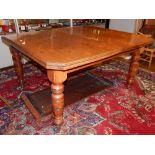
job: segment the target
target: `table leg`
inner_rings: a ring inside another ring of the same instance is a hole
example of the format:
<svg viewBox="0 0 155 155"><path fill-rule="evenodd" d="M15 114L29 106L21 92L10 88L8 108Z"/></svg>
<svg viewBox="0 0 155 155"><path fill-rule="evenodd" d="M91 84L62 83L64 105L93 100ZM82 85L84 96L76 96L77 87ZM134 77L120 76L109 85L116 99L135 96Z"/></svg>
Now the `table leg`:
<svg viewBox="0 0 155 155"><path fill-rule="evenodd" d="M23 66L21 60L21 56L19 52L19 51L12 47L10 47L10 52L11 52L14 65L17 76L18 80L19 79L21 87L22 90L23 88Z"/></svg>
<svg viewBox="0 0 155 155"><path fill-rule="evenodd" d="M132 57L129 70L129 75L127 83L128 83L128 87L132 85L133 84L136 73L139 66L140 52L140 50L138 50L132 53Z"/></svg>
<svg viewBox="0 0 155 155"><path fill-rule="evenodd" d="M62 71L56 71L48 70L47 72L49 80L52 82L51 88L52 92L52 105L54 117L55 124L57 125L61 125L63 122L63 117L64 101L64 95L63 90L64 92L64 87L63 83L67 78L67 73Z"/></svg>

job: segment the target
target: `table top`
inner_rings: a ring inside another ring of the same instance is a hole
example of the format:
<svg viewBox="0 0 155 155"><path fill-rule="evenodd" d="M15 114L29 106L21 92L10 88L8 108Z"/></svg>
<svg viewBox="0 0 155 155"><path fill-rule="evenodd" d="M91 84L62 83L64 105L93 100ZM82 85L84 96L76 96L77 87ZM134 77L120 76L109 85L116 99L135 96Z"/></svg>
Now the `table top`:
<svg viewBox="0 0 155 155"><path fill-rule="evenodd" d="M91 63L123 53L152 43L152 39L141 35L137 35L125 32L121 32L119 31L106 29L93 26L76 26L78 27L73 27L53 29L42 32L26 32L21 34L17 34L9 36L2 36L3 42L7 44L16 48L22 53L38 63L47 69L64 70L72 69L77 67Z"/></svg>

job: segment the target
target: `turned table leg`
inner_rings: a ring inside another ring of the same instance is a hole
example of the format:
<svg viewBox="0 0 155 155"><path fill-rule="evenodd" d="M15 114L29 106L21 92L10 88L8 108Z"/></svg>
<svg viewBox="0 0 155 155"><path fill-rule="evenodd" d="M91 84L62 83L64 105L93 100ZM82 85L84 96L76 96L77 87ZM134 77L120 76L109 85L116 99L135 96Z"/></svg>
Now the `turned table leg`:
<svg viewBox="0 0 155 155"><path fill-rule="evenodd" d="M140 50L138 50L132 53L132 57L129 70L129 75L127 83L128 83L128 87L132 85L133 84L136 73L139 66L140 52Z"/></svg>
<svg viewBox="0 0 155 155"><path fill-rule="evenodd" d="M52 105L54 117L54 121L56 125L61 125L63 122L63 117L64 101L64 95L63 90L64 92L64 87L63 83L67 78L67 73L62 71L56 71L48 70L47 72L49 80L52 82L51 88L52 92Z"/></svg>
<svg viewBox="0 0 155 155"><path fill-rule="evenodd" d="M12 47L10 47L10 52L11 52L14 65L17 76L18 80L19 79L21 87L22 90L23 88L23 66L21 60L21 56L19 52L19 51Z"/></svg>

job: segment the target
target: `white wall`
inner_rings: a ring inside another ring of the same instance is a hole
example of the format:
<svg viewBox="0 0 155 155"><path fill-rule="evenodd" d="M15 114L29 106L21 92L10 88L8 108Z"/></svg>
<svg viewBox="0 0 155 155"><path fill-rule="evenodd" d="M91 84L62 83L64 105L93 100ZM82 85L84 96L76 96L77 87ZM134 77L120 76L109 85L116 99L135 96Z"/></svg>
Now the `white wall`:
<svg viewBox="0 0 155 155"><path fill-rule="evenodd" d="M9 47L4 44L1 39L1 35L0 37L0 68L1 68L13 65L12 57L10 53Z"/></svg>
<svg viewBox="0 0 155 155"><path fill-rule="evenodd" d="M58 23L59 21L59 19L49 19L49 23Z"/></svg>
<svg viewBox="0 0 155 155"><path fill-rule="evenodd" d="M0 37L0 68L8 67L13 65L12 55L11 54L8 46L3 43L1 39L1 35ZM24 64L30 60L25 56L22 56L22 59L21 60L23 64ZM9 35L11 35L10 33Z"/></svg>
<svg viewBox="0 0 155 155"><path fill-rule="evenodd" d="M134 33L135 32L136 20L137 19L110 19L110 23L109 28L111 29L120 30L121 31Z"/></svg>

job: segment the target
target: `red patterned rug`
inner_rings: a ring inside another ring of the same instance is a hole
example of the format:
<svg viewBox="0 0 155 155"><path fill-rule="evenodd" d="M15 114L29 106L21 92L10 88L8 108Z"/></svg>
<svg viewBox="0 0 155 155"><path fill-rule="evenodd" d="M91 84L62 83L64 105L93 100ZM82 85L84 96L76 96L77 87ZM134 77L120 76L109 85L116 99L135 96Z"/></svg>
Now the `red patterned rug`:
<svg viewBox="0 0 155 155"><path fill-rule="evenodd" d="M35 120L31 114L27 109L23 103L23 101L17 98L20 92L19 84L16 79L16 75L14 69L10 69L0 72L0 94L8 100L13 106L13 108L8 108L0 99L0 134L17 134L15 135L24 134L28 135L37 134L49 135L58 134L67 134L71 135L78 134L100 134L107 135L146 134L155 134L155 74L141 69L140 68L138 72L133 85L130 89L126 89L126 80L129 66L119 61L112 61L100 67L90 70L91 74L92 73L97 77L110 80L113 84L111 87L107 87L101 91L85 98L77 102L72 104L65 107L64 112L64 122L60 129L55 126L52 119L47 119L43 121L41 125L38 125ZM36 67L31 64L24 65L25 79L25 88L27 91L34 92L46 88L50 87L50 84L45 73L44 73Z"/></svg>

